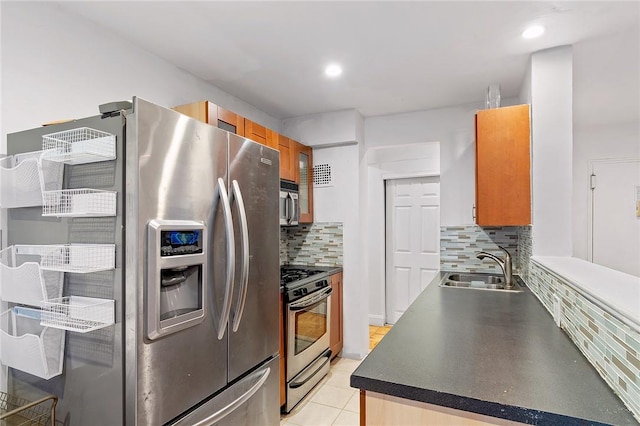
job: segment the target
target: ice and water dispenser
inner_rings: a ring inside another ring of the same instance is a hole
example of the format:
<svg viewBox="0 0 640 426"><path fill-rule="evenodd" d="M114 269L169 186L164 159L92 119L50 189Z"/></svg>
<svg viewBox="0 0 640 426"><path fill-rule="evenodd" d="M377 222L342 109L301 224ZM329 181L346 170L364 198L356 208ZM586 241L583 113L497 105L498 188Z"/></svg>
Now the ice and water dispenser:
<svg viewBox="0 0 640 426"><path fill-rule="evenodd" d="M148 226L148 257L146 291L146 319L147 337L153 340L195 325L203 321L206 309L207 255L207 238L206 227L202 222L179 220L151 220Z"/></svg>

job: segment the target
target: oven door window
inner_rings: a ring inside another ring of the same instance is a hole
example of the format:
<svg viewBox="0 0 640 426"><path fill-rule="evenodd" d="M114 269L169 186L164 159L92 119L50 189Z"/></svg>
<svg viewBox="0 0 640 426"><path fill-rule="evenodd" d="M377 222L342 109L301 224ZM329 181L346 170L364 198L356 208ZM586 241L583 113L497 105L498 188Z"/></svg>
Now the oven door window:
<svg viewBox="0 0 640 426"><path fill-rule="evenodd" d="M298 355L326 334L328 326L327 321L327 299L325 299L295 312L295 355Z"/></svg>

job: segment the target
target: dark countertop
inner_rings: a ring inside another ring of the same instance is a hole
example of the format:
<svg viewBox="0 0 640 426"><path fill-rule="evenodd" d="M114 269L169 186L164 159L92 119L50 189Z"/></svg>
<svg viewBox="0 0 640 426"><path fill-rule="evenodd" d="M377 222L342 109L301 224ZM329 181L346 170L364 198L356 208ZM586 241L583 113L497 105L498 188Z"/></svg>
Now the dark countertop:
<svg viewBox="0 0 640 426"><path fill-rule="evenodd" d="M617 425L638 424L631 413L613 392L565 333L556 326L551 316L535 296L525 287L524 293L506 293L482 290L439 287L440 282L445 273L441 272L422 293L351 376L351 387L530 424L586 424L584 420Z"/></svg>

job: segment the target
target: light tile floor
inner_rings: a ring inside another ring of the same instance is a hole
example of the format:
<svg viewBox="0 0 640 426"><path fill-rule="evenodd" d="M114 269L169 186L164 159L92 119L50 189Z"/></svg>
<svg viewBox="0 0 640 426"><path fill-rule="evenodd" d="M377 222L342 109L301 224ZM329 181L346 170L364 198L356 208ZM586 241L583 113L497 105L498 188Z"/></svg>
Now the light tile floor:
<svg viewBox="0 0 640 426"><path fill-rule="evenodd" d="M288 415L282 415L280 425L295 426L359 426L359 390L350 387L350 376L360 363L360 360L336 357L331 363L331 370L308 395ZM392 326L379 327L369 326L370 350L376 345L389 330Z"/></svg>

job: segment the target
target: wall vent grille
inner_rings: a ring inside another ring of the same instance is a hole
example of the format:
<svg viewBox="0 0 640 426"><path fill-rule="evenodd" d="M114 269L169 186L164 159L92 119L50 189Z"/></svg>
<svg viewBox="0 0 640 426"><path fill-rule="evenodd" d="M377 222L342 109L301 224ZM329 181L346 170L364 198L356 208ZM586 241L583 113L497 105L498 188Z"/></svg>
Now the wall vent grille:
<svg viewBox="0 0 640 426"><path fill-rule="evenodd" d="M321 164L313 166L313 183L315 188L322 187L328 187L333 186L331 167L329 164Z"/></svg>

